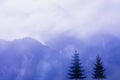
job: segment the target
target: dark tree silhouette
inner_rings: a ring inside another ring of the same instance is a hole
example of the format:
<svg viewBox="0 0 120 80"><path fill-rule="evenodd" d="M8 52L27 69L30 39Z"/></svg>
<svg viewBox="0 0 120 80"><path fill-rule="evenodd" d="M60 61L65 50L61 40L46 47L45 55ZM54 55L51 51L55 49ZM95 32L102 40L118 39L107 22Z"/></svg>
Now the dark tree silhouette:
<svg viewBox="0 0 120 80"><path fill-rule="evenodd" d="M106 77L104 73L105 70L102 64L101 59L99 56L99 54L96 58L96 61L94 69L93 78L99 80L105 79Z"/></svg>
<svg viewBox="0 0 120 80"><path fill-rule="evenodd" d="M84 72L83 67L83 65L82 67L80 61L79 56L79 52L78 54L76 50L75 53L76 54L74 54L72 62L70 67L69 74L68 72L69 79L72 79L77 80L86 78L83 73Z"/></svg>

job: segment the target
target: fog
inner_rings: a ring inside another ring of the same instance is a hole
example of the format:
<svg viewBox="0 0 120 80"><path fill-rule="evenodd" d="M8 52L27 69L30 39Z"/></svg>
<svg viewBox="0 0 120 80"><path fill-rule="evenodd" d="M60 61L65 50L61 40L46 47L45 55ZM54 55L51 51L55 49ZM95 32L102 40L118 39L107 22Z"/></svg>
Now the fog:
<svg viewBox="0 0 120 80"><path fill-rule="evenodd" d="M118 0L72 0L0 0L0 39L11 40L12 40L25 37L32 37L44 43L45 41L49 41L52 38L59 35L63 34L71 36L75 36L77 37L84 38L97 33L109 33L118 36L120 35L119 31L120 29L119 27L120 23L119 24L120 18L120 1Z"/></svg>

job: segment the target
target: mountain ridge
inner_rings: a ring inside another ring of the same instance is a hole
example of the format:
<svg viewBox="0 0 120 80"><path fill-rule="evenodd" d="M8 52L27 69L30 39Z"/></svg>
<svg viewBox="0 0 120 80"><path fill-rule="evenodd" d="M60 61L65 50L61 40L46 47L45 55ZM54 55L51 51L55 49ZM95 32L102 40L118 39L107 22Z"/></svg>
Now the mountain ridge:
<svg viewBox="0 0 120 80"><path fill-rule="evenodd" d="M53 39L53 41L55 45L44 45L38 41L32 38L25 38L16 40L9 42L6 48L5 46L3 50L0 49L0 70L1 78L4 80L29 80L49 80L47 79L56 80L60 80L58 79L66 80L67 74L66 70L68 69L69 64L71 57L76 49L80 54L80 59L81 57L84 64L87 69L86 72L90 75L92 68L92 64L90 63L93 63L96 56L98 54L101 56L105 66L106 67L108 71L106 71L107 75L111 75L107 78L110 80L114 80L113 79L119 80L120 78L118 75L120 72L116 69L119 69L120 65L118 62L120 61L119 59L120 53L119 55L120 49L119 50L120 45L120 41L119 38L115 37L111 35L112 36L104 36L105 38L104 42L107 43L107 44L104 49L102 42L103 42L102 39L100 41L96 42L93 40L98 40L103 36L99 37L100 36L94 37L97 39L91 38L91 40L87 39L88 41L90 40L90 42L86 43L86 41L79 40L78 38L68 37L67 39L67 36L57 38L58 41L54 41L57 39ZM89 75L87 79L92 80ZM110 72L109 74L110 69L113 74L110 74ZM9 67L9 68L6 67L10 66ZM94 46L93 44L94 42ZM6 74L7 72L7 76Z"/></svg>

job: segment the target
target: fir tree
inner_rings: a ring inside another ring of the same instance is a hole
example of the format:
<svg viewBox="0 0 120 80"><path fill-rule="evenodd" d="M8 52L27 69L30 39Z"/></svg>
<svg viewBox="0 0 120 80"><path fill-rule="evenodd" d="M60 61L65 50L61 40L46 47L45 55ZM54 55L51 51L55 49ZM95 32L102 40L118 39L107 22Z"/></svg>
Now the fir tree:
<svg viewBox="0 0 120 80"><path fill-rule="evenodd" d="M82 65L81 67L80 58L79 60L79 55L76 50L75 53L73 57L72 63L70 67L69 74L68 72L69 79L72 79L77 80L86 78L83 73L84 72L83 67Z"/></svg>
<svg viewBox="0 0 120 80"><path fill-rule="evenodd" d="M106 77L104 73L105 70L102 64L101 59L99 56L97 56L95 65L94 69L93 78L99 80L105 79Z"/></svg>

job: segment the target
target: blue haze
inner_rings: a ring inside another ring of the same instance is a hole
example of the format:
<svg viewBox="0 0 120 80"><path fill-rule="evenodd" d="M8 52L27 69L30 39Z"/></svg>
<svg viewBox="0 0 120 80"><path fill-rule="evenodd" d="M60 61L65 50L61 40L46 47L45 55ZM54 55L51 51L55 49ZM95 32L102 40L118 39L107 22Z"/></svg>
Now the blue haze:
<svg viewBox="0 0 120 80"><path fill-rule="evenodd" d="M80 54L81 61L83 64L87 78L86 80L91 80L92 72L96 56L98 53L102 58L103 64L106 69L105 74L106 72L107 78L106 80L119 80L120 78L119 74L120 74L119 68L120 66L119 62L120 62L120 38L116 37L112 35L106 34L102 34L100 35L95 35L85 40L80 39L73 37L63 36L59 36L48 42L47 45L44 45L40 43L40 42L36 40L31 38L27 38L15 40L10 42L11 41L8 41L0 40L0 80L67 80L68 67L70 66L71 56L73 55L74 51L74 50L78 50L78 51Z"/></svg>

